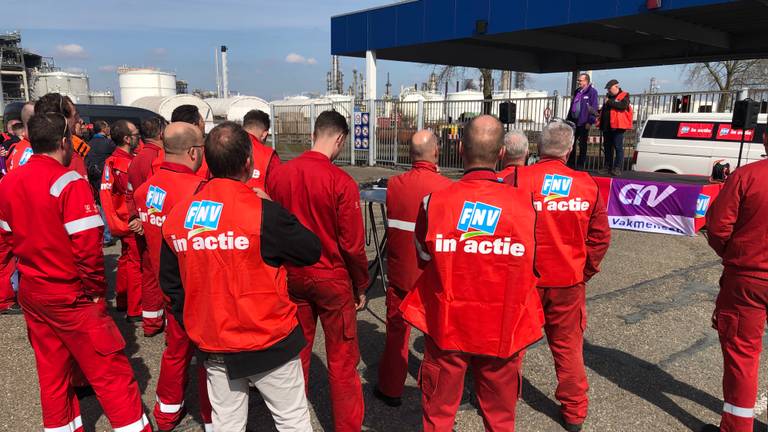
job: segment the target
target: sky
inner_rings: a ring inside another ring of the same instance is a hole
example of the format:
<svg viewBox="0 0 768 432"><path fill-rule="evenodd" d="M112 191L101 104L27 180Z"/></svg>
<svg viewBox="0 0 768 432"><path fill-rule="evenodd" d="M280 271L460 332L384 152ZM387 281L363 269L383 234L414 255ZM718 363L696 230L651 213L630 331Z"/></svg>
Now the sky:
<svg viewBox="0 0 768 432"><path fill-rule="evenodd" d="M330 18L335 15L392 3L386 0L131 0L102 0L98 2L79 0L28 0L10 2L5 5L0 32L20 30L24 48L42 55L54 57L56 65L67 71L88 73L91 91L111 90L119 94L116 68L123 65L135 67L153 67L172 72L189 83L189 89L215 89L214 51L222 44L229 47L230 90L271 100L308 92L323 93L326 87L326 73L330 68ZM615 77L629 93L640 93L649 87L651 77L655 77L663 92L688 89L681 66L668 66L598 71L593 72L593 80L601 90L603 83ZM433 66L403 62L379 61L377 89L381 95L389 72L395 90L426 81ZM569 75L559 74L531 74L527 87L538 90L564 92ZM342 57L341 61L346 87L351 83L353 69L364 71L364 59ZM466 76L473 79L476 74L470 69Z"/></svg>

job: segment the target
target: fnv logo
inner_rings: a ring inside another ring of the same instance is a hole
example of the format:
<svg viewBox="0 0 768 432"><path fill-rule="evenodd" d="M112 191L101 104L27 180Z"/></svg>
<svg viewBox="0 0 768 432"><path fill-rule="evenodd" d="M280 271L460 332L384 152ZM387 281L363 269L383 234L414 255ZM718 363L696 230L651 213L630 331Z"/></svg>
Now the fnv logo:
<svg viewBox="0 0 768 432"><path fill-rule="evenodd" d="M701 218L705 217L711 201L711 197L707 195L700 194L697 200L696 218Z"/></svg>
<svg viewBox="0 0 768 432"><path fill-rule="evenodd" d="M166 191L159 187L150 184L147 195L146 202L146 206L148 210L148 214L152 214L162 212L163 208L164 201L166 197Z"/></svg>
<svg viewBox="0 0 768 432"><path fill-rule="evenodd" d="M544 202L550 201L556 199L569 197L573 183L573 178L566 176L555 174L547 174L544 179L542 186L541 195L545 196Z"/></svg>
<svg viewBox="0 0 768 432"><path fill-rule="evenodd" d="M205 200L200 201L195 201L191 203L187 211L184 226L184 228L189 230L187 238L190 238L196 235L204 232L217 230L223 209L223 204L216 202Z"/></svg>
<svg viewBox="0 0 768 432"><path fill-rule="evenodd" d="M493 206L480 202L465 202L459 218L457 229L464 232L461 237L461 241L478 236L489 235L493 235L496 231L500 218L502 210L501 208Z"/></svg>
<svg viewBox="0 0 768 432"><path fill-rule="evenodd" d="M33 154L33 149L31 148L26 148L23 153L19 161L19 166L22 166L26 164L29 160Z"/></svg>

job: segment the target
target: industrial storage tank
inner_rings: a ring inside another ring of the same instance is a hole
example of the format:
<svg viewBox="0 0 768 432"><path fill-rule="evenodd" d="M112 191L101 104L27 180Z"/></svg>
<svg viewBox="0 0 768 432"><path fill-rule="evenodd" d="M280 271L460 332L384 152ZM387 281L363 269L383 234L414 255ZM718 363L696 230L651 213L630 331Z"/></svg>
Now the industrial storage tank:
<svg viewBox="0 0 768 432"><path fill-rule="evenodd" d="M310 134L310 128L311 98L304 96L294 96L285 98L281 100L273 101L269 104L273 107L273 112L276 118L272 119L273 127L273 133L284 134Z"/></svg>
<svg viewBox="0 0 768 432"><path fill-rule="evenodd" d="M87 75L58 71L35 73L33 80L33 97L38 98L48 93L60 93L70 97L76 103L81 103L86 104L90 103L89 92L89 81Z"/></svg>
<svg viewBox="0 0 768 432"><path fill-rule="evenodd" d="M114 94L110 91L105 91L103 92L94 92L90 93L90 103L97 105L115 105L115 99Z"/></svg>
<svg viewBox="0 0 768 432"><path fill-rule="evenodd" d="M260 110L268 114L270 113L270 104L265 100L261 98L253 96L235 96L228 98L210 98L204 99L211 107L214 118L217 119L239 122L241 123L246 113L252 110Z"/></svg>
<svg viewBox="0 0 768 432"><path fill-rule="evenodd" d="M548 98L548 93L544 91L528 90L521 90L518 89L509 91L498 91L493 93L493 100L498 102L493 104L493 115L499 115L499 107L500 103L508 100L516 104L516 123L521 126L528 124L531 126L542 125L546 123L545 110L549 108L550 116L554 116L553 112L554 104L552 100Z"/></svg>
<svg viewBox="0 0 768 432"><path fill-rule="evenodd" d="M438 93L433 92L417 91L410 89L404 92L401 96L400 114L406 117L416 118L418 115L418 102L423 102L423 107L424 123L430 123L438 122L445 117L445 107L443 103L444 99L443 95Z"/></svg>
<svg viewBox="0 0 768 432"><path fill-rule="evenodd" d="M118 69L121 100L121 105L133 105L133 102L144 97L166 97L176 95L176 75L171 73L149 68L130 68L124 67Z"/></svg>
<svg viewBox="0 0 768 432"><path fill-rule="evenodd" d="M130 106L147 109L160 115L170 122L172 113L179 106L188 104L197 106L206 124L206 132L210 131L214 126L213 115L211 106L202 99L196 96L186 95L177 95L164 97L156 96L147 96L134 101Z"/></svg>
<svg viewBox="0 0 768 432"><path fill-rule="evenodd" d="M472 90L466 90L447 94L446 100L446 113L454 122L463 117L468 118L481 114L483 109L483 101L484 97L482 91Z"/></svg>

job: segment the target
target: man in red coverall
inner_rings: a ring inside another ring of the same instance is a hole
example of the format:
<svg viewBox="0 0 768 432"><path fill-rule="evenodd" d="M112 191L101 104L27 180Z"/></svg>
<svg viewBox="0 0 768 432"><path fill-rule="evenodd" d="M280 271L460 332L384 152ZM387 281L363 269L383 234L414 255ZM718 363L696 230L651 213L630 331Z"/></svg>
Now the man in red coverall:
<svg viewBox="0 0 768 432"><path fill-rule="evenodd" d="M21 273L19 299L24 311L30 342L34 350L39 380L44 427L46 431L82 432L83 428L77 397L70 382L77 369L81 370L94 389L105 413L113 428L125 432L151 432L151 425L143 412L139 389L129 362L123 351L126 343L106 310L104 299L106 288L102 247L102 222L88 182L78 174L66 168L71 161L73 151L66 119L58 113L37 114L29 121L29 137L35 153L25 165L13 171L0 182L0 226L0 234L3 238L0 262L5 263L13 256L18 257L18 266Z"/></svg>
<svg viewBox="0 0 768 432"><path fill-rule="evenodd" d="M279 167L271 178L268 189L273 198L296 216L301 223L321 239L322 253L319 263L306 267L288 266L288 283L290 296L298 305L298 318L308 343L301 353L305 381L309 387L308 375L317 319L321 321L325 335L334 428L337 432L360 431L364 413L364 405L360 378L356 370L359 359L357 335L356 311L364 307L366 290L369 282L359 190L352 177L333 164L346 142L349 130L345 118L334 110L320 113L315 123L312 149Z"/></svg>
<svg viewBox="0 0 768 432"><path fill-rule="evenodd" d="M202 135L198 129L186 123L178 122L169 124L164 133L164 161L157 172L135 191L134 197L144 229L150 264L155 275L160 273L159 263L162 235L161 229L167 216L176 203L191 196L201 188L204 180L195 174L202 162L204 145ZM156 392L156 401L154 413L158 428L162 431L170 431L179 425L186 414L184 395L188 380L188 370L190 361L194 352L194 347L186 333L170 312L168 300L165 297L166 339L166 347L163 354ZM199 366L199 390L201 414L207 431L212 430L211 419L211 408L207 393L205 369Z"/></svg>
<svg viewBox="0 0 768 432"><path fill-rule="evenodd" d="M15 259L10 259L0 267L0 315L4 314L17 315L21 313L21 309L16 300L16 295L11 280L16 269ZM23 155L25 164L32 155L32 149L29 143L27 127L29 120L34 114L34 103L28 102L23 107L21 111L21 120L25 127L25 131L20 141L16 143L9 157L10 162L7 166L8 172L18 167ZM0 238L1 243L3 238Z"/></svg>
<svg viewBox="0 0 768 432"><path fill-rule="evenodd" d="M410 327L403 319L399 306L421 273L417 263L413 232L418 211L424 197L433 192L451 185L452 181L438 173L437 163L439 154L439 143L434 133L428 129L417 132L412 138L410 152L413 165L409 172L390 178L388 182L387 195L387 259L389 288L386 293L387 318L386 323L386 342L379 365L378 382L373 394L389 406L400 406L407 372L409 347Z"/></svg>
<svg viewBox="0 0 768 432"><path fill-rule="evenodd" d="M76 107L70 98L59 93L48 93L40 98L35 104L35 113L38 114L54 112L64 115L67 119L68 126L69 130L72 135L73 145L75 150L68 168L72 169L85 178L87 178L87 171L85 165L83 154L87 154L87 152L90 148L80 138L75 136L74 132L77 126L81 121Z"/></svg>
<svg viewBox="0 0 768 432"><path fill-rule="evenodd" d="M765 180L768 175L768 160L762 160L739 168L726 180L724 187L712 204L706 216L709 246L722 258L724 268L720 282L720 288L713 317L713 327L718 331L724 360L723 393L725 401L719 430L725 432L753 431L754 409L757 393L759 362L768 306L768 250L765 245L768 234L768 185ZM708 430L718 431L718 427L710 426Z"/></svg>
<svg viewBox="0 0 768 432"><path fill-rule="evenodd" d="M518 130L511 130L505 134L504 141L505 151L506 149L504 160L502 161L503 169L498 172L498 178L502 181L507 177L514 174L516 179L519 168L525 166L529 152L529 142L525 132Z"/></svg>
<svg viewBox="0 0 768 432"><path fill-rule="evenodd" d="M134 191L144 184L162 163L163 133L167 123L163 118L154 117L142 121L140 127L141 135L144 145L132 162L128 171L129 189L127 197L127 203L130 216L129 226L133 232L137 234L137 244L140 257L141 285L141 302L142 310L140 319L142 323L145 338L159 334L162 330L164 325L164 315L163 296L155 273L149 263L148 252L143 234L143 229L133 196Z"/></svg>
<svg viewBox="0 0 768 432"><path fill-rule="evenodd" d="M570 432L580 431L587 415L588 403L588 386L583 357L583 333L587 324L585 285L597 272L610 243L610 231L605 205L598 192L598 186L588 173L573 170L566 165L574 140L572 127L563 122L552 122L544 128L538 147L541 162L520 169L517 174L517 181L521 188L529 187L534 195L534 205L538 213L536 236L536 267L540 274L538 288L545 316L545 331L554 360L558 384L555 395L561 404L561 415L564 427ZM515 177L511 175L506 178L507 183L513 184Z"/></svg>
<svg viewBox="0 0 768 432"><path fill-rule="evenodd" d="M104 214L111 232L121 240L121 254L118 260L115 290L116 294L116 304L118 310L127 310L126 320L133 323L141 321L142 305L140 253L138 249L136 235L129 225L130 214L126 200L128 189L128 171L134 157L134 152L138 146L139 138L139 132L133 124L125 120L119 120L112 125L111 132L111 137L117 147L112 154L105 161L102 177L100 196Z"/></svg>
<svg viewBox="0 0 768 432"><path fill-rule="evenodd" d="M248 134L252 144L253 150L253 162L254 166L252 179L248 183L249 187L265 190L268 182L268 177L272 175L281 162L279 157L272 147L265 146L264 142L269 133L270 125L270 120L269 115L260 110L251 110L243 117L243 128Z"/></svg>
<svg viewBox="0 0 768 432"><path fill-rule="evenodd" d="M425 333L425 351L420 373L420 386L422 393L423 427L425 432L449 432L453 430L455 415L461 399L466 369L471 366L478 400L486 431L511 432L515 430L515 408L521 384L520 368L524 350L542 337L543 316L535 286L536 276L534 266L536 213L531 202L530 192L498 182L495 170L498 161L504 154L502 125L496 118L485 115L474 119L466 126L462 146L465 173L461 180L424 198L415 225L417 253L423 272L401 305L405 320Z"/></svg>

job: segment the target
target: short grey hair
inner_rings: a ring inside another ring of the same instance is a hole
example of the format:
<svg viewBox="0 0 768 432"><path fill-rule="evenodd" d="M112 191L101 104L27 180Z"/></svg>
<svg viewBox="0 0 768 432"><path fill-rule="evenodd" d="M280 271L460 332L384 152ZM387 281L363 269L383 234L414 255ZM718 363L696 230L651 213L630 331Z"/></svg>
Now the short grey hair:
<svg viewBox="0 0 768 432"><path fill-rule="evenodd" d="M528 152L529 146L529 142L526 134L520 130L510 130L504 137L504 144L506 151L506 158L510 160L516 160L524 158Z"/></svg>
<svg viewBox="0 0 768 432"><path fill-rule="evenodd" d="M543 130L538 147L539 155L559 158L566 156L573 147L574 137L574 131L572 127L566 123L561 121L557 121L547 124Z"/></svg>

